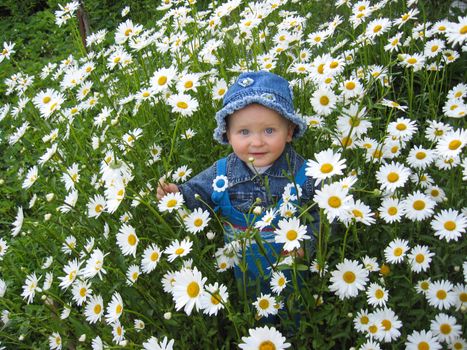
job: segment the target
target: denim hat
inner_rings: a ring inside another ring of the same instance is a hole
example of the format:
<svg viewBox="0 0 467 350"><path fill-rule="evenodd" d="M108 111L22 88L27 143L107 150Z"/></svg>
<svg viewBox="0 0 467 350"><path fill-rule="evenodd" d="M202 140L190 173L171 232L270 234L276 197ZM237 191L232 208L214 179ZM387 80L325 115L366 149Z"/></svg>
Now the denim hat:
<svg viewBox="0 0 467 350"><path fill-rule="evenodd" d="M293 138L297 138L302 136L306 129L306 122L294 112L293 99L292 91L287 80L275 74L265 71L260 71L256 72L246 72L241 74L233 85L229 88L224 97L223 102L223 108L216 113L216 117L217 126L214 132L214 138L223 145L228 143L226 132L226 117L252 103L258 103L277 112L285 118L297 125L294 131Z"/></svg>

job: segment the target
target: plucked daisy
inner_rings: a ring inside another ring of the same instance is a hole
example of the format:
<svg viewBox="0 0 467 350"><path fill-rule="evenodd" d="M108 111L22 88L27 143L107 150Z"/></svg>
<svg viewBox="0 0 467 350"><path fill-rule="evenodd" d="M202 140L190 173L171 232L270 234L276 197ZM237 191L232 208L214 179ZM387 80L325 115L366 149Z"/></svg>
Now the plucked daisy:
<svg viewBox="0 0 467 350"><path fill-rule="evenodd" d="M344 259L344 261L336 265L336 270L332 272L330 280L331 284L328 288L337 294L340 299L344 299L357 296L360 290L364 290L368 277L368 271L357 261Z"/></svg>
<svg viewBox="0 0 467 350"><path fill-rule="evenodd" d="M386 262L395 264L400 263L402 262L405 256L410 249L408 245L408 242L409 241L397 238L395 240L391 241L387 247L385 248L384 253Z"/></svg>
<svg viewBox="0 0 467 350"><path fill-rule="evenodd" d="M160 260L161 255L161 251L159 247L155 244L153 243L144 250L142 259L141 264L141 268L144 273L149 273L155 269L157 265Z"/></svg>
<svg viewBox="0 0 467 350"><path fill-rule="evenodd" d="M135 258L139 239L136 234L135 229L130 225L124 223L121 227L116 237L117 241L117 245L118 245L123 255L131 255Z"/></svg>
<svg viewBox="0 0 467 350"><path fill-rule="evenodd" d="M346 168L345 159L341 159L341 153L334 153L332 149L327 149L315 154L316 161L312 160L307 160L306 175L316 179L316 186L323 180L331 177L334 175L343 175L342 170Z"/></svg>
<svg viewBox="0 0 467 350"><path fill-rule="evenodd" d="M455 317L442 313L441 313L436 316L434 320L431 321L430 329L435 337L436 335L440 341L451 343L455 339L462 335L462 326L457 324L457 321Z"/></svg>
<svg viewBox="0 0 467 350"><path fill-rule="evenodd" d="M163 212L167 211L170 213L175 210L177 210L181 208L181 207L184 203L184 199L182 194L178 192L176 193L169 193L166 195L159 201L158 206L159 211Z"/></svg>
<svg viewBox="0 0 467 350"><path fill-rule="evenodd" d="M431 227L436 232L433 234L441 239L444 239L448 242L452 240L456 241L464 235L467 225L467 217L463 213L459 213L457 210L451 209L443 209L441 212L435 215L431 223Z"/></svg>
<svg viewBox="0 0 467 350"><path fill-rule="evenodd" d="M254 329L249 329L249 336L245 337L246 336L242 337L242 342L238 345L240 349L247 350L270 349L280 350L289 348L291 344L286 342L286 338L274 327L265 326L263 327L258 327Z"/></svg>
<svg viewBox="0 0 467 350"><path fill-rule="evenodd" d="M284 290L287 285L288 281L282 271L274 271L271 277L270 284L270 285L272 292L278 295Z"/></svg>
<svg viewBox="0 0 467 350"><path fill-rule="evenodd" d="M101 295L94 295L92 296L91 296L85 307L84 314L86 318L86 321L92 324L97 322L100 321L104 312L104 307L103 300Z"/></svg>
<svg viewBox="0 0 467 350"><path fill-rule="evenodd" d="M376 179L381 185L381 190L386 190L391 192L396 190L398 188L404 186L410 175L410 170L403 165L394 161L389 164L385 164L380 167L376 174Z"/></svg>
<svg viewBox="0 0 467 350"><path fill-rule="evenodd" d="M379 283L371 283L367 288L366 292L368 305L369 304L376 307L379 306L383 307L386 306L386 303L388 299L388 293L386 289L378 284Z"/></svg>
<svg viewBox="0 0 467 350"><path fill-rule="evenodd" d="M430 331L421 330L423 331L414 331L409 335L407 337L407 341L405 342L406 350L418 350L422 349L433 350L441 350L442 346L439 341L438 337Z"/></svg>
<svg viewBox="0 0 467 350"><path fill-rule="evenodd" d="M379 216L387 223L400 222L402 217L405 212L405 208L402 202L397 198L386 197L383 200L379 209Z"/></svg>
<svg viewBox="0 0 467 350"><path fill-rule="evenodd" d="M165 254L169 255L167 261L172 262L178 257L183 257L190 253L191 252L191 248L193 244L188 238L185 239L181 241L175 240L164 250Z"/></svg>
<svg viewBox="0 0 467 350"><path fill-rule="evenodd" d="M433 210L436 204L430 197L419 191L414 192L416 193L409 194L403 202L405 210L405 215L409 220L416 221L420 221L425 219L429 217L433 214Z"/></svg>
<svg viewBox="0 0 467 350"><path fill-rule="evenodd" d="M201 297L204 292L204 285L207 279L208 278L202 276L201 272L196 267L193 269L183 269L176 273L172 294L175 305L177 311L183 308L186 314L189 316L195 307L198 311L201 307Z"/></svg>
<svg viewBox="0 0 467 350"><path fill-rule="evenodd" d="M317 190L313 199L318 205L319 207L323 209L329 221L333 221L335 218L339 218L342 220L347 217L347 211L349 207L350 200L352 199L352 196L348 195L348 190L342 188L339 183L334 183L330 185L326 184L319 190Z"/></svg>
<svg viewBox="0 0 467 350"><path fill-rule="evenodd" d="M124 308L123 302L122 298L118 292L114 292L112 296L111 300L107 307L106 312L105 319L107 323L108 324L112 324L118 321L123 312Z"/></svg>
<svg viewBox="0 0 467 350"><path fill-rule="evenodd" d="M448 280L441 280L439 281L433 281L430 285L426 295L428 301L430 305L437 308L441 310L445 309L447 310L454 305L456 297L452 290L453 286Z"/></svg>
<svg viewBox="0 0 467 350"><path fill-rule="evenodd" d="M430 266L432 258L435 254L430 251L427 246L418 245L413 247L408 255L408 259L410 264L411 270L416 273L425 272Z"/></svg>
<svg viewBox="0 0 467 350"><path fill-rule="evenodd" d="M218 311L224 308L224 303L228 302L228 296L229 296L226 285L220 285L216 282L215 284L206 285L203 293L201 297L201 308L204 314L211 315L217 315Z"/></svg>
<svg viewBox="0 0 467 350"><path fill-rule="evenodd" d="M307 229L305 225L301 225L300 220L297 218L293 217L289 219L283 219L278 222L278 228L274 231L275 235L274 238L276 243L284 243L283 250L288 251L292 251L296 249L300 248L300 244L302 240L310 239L310 236L307 235Z"/></svg>
<svg viewBox="0 0 467 350"><path fill-rule="evenodd" d="M184 218L184 223L188 232L193 233L197 233L203 230L206 228L210 220L211 220L209 216L209 212L200 208L196 208L188 216Z"/></svg>

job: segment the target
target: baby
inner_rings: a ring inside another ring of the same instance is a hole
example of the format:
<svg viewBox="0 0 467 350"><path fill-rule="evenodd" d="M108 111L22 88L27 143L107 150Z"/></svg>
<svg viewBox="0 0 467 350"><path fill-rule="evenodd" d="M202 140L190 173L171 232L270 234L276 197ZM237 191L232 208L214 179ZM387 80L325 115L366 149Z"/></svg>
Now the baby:
<svg viewBox="0 0 467 350"><path fill-rule="evenodd" d="M269 72L243 72L225 94L222 109L216 113L217 127L214 132L214 138L222 144L230 144L234 152L224 158L219 160L201 173L179 186L171 183L161 183L157 189L157 198L160 199L168 193L181 192L188 208L192 209L209 206L225 219L224 236L226 243L241 240L242 260L234 269L237 280L255 284L256 290L265 292L265 286L262 278L276 263L280 256L290 253L284 251L282 243L276 243L274 230L280 211L284 217L296 211L294 206L311 200L314 193L314 181L305 176L306 161L296 153L290 144L292 140L302 136L306 129L306 124L303 119L294 113L292 92L286 79ZM276 208L274 220L255 226L260 227L258 236L251 228L259 221L264 219L261 214L268 208Z"/></svg>

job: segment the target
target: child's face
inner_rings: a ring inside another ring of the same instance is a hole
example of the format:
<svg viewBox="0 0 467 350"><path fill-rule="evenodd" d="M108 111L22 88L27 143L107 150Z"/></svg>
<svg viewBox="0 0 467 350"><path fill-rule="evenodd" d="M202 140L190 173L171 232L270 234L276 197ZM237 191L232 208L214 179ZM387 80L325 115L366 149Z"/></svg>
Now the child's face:
<svg viewBox="0 0 467 350"><path fill-rule="evenodd" d="M253 166L262 167L270 165L279 158L283 151L287 142L292 140L294 125L286 119L276 112L259 104L250 104L229 116L227 136L229 142L232 146L234 152L239 158L245 162L249 162L249 158L254 158Z"/></svg>

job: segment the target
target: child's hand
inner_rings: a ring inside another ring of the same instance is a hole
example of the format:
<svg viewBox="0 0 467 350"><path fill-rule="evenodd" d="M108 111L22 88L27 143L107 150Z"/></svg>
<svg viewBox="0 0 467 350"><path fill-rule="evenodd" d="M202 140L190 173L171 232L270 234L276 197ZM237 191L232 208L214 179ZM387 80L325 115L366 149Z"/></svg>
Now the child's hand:
<svg viewBox="0 0 467 350"><path fill-rule="evenodd" d="M178 193L179 191L178 186L172 183L159 182L157 189L157 193L156 195L158 200L159 200L169 193Z"/></svg>

